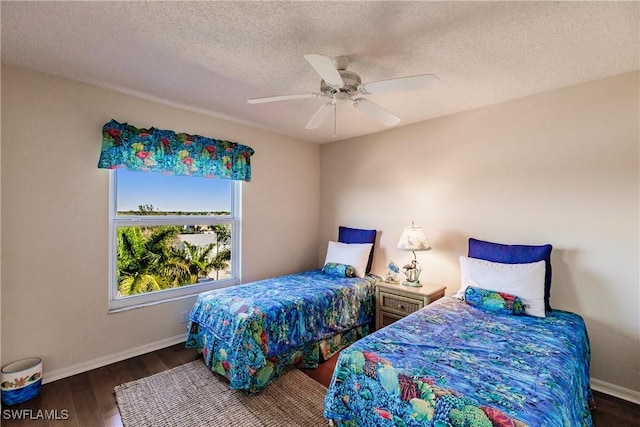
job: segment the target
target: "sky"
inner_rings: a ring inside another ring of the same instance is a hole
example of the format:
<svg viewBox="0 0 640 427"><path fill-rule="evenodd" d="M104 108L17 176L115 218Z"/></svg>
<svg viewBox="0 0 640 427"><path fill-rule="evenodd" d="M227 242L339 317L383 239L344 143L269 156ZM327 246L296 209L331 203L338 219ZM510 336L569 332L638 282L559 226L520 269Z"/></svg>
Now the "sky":
<svg viewBox="0 0 640 427"><path fill-rule="evenodd" d="M182 211L186 212L201 211L209 212L214 211L231 211L231 194L233 182L229 180L199 177L167 175L155 172L137 172L122 168L116 169L117 201L117 211L138 210L138 206L152 204L158 211Z"/></svg>

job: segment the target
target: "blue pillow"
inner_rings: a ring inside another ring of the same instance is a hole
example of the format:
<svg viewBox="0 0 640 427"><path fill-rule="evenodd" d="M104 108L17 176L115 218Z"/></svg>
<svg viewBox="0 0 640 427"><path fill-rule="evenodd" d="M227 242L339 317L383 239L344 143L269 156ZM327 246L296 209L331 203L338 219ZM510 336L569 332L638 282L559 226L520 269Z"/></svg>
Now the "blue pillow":
<svg viewBox="0 0 640 427"><path fill-rule="evenodd" d="M541 261L545 261L545 287L544 298L546 311L551 312L552 309L549 302L552 272L551 265L551 257L552 245L549 244L536 246L528 245L507 245L498 243L494 243L470 238L468 257L494 262L510 264L530 263Z"/></svg>
<svg viewBox="0 0 640 427"><path fill-rule="evenodd" d="M376 230L372 230L358 229L341 226L339 226L339 230L338 241L341 243L371 243L375 245ZM366 269L366 273L369 273L371 269L373 256L374 246L372 246L367 265Z"/></svg>

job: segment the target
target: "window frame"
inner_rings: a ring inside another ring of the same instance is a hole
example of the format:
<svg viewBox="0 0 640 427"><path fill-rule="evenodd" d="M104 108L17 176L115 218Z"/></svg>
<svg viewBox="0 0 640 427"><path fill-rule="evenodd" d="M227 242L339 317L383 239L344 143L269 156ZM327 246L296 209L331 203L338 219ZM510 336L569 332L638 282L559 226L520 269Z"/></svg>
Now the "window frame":
<svg viewBox="0 0 640 427"><path fill-rule="evenodd" d="M108 286L109 290L108 313L114 313L177 300L187 298L209 290L218 289L236 285L240 283L241 225L241 181L231 181L231 216L176 215L158 216L117 215L117 178L115 170L109 170L109 263ZM217 280L180 287L124 297L118 297L117 257L117 227L129 226L194 225L206 225L227 224L231 226L231 278Z"/></svg>

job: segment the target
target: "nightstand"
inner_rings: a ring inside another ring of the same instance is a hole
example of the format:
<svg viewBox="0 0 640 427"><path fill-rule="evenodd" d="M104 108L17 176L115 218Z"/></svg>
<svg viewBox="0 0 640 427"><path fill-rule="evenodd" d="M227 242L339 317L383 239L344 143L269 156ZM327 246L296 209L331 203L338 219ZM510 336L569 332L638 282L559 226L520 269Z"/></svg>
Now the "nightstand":
<svg viewBox="0 0 640 427"><path fill-rule="evenodd" d="M376 285L376 330L384 327L420 309L444 296L446 287L432 284L425 284L421 287L411 287L399 284L388 283L383 281L378 281Z"/></svg>

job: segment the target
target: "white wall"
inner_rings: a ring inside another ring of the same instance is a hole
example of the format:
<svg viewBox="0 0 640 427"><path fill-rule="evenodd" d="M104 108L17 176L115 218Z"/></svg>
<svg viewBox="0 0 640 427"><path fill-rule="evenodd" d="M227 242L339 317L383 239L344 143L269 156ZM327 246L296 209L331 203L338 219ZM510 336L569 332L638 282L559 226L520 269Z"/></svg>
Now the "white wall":
<svg viewBox="0 0 640 427"><path fill-rule="evenodd" d="M153 126L239 142L254 147L252 183L243 183L242 280L247 281L316 267L319 214L319 147L244 126L88 85L25 70L2 66L2 143L1 173L2 257L2 361L7 362L29 356L42 356L45 367L45 379L62 376L128 355L132 351L165 344L185 335L185 325L180 323L182 311L189 309L194 298L108 315L108 220L109 171L97 168L102 126L112 118L141 127Z"/></svg>
<svg viewBox="0 0 640 427"><path fill-rule="evenodd" d="M423 226L434 250L417 254L424 268L423 280L447 285L449 294L460 288L458 256L466 255L468 237L513 244L553 244L551 306L576 312L585 317L592 346L592 377L640 395L639 186L639 76L637 72L412 125L377 134L321 146L321 227L319 245L319 263L324 259L327 240L334 239L338 225L378 229L381 235L375 249L374 270L383 274L387 260L405 263L412 255L394 249L403 227L413 221Z"/></svg>

